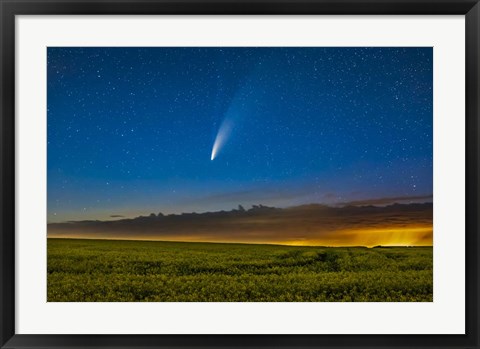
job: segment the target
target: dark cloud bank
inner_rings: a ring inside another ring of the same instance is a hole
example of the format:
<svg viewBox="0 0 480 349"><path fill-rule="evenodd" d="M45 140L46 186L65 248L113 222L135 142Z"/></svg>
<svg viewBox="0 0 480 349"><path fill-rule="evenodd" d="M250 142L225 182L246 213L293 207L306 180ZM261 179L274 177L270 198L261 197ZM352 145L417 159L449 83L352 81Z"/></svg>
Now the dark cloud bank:
<svg viewBox="0 0 480 349"><path fill-rule="evenodd" d="M242 207L229 211L198 213L188 213L173 215L153 214L132 219L123 219L112 221L76 221L48 224L48 237L151 240L228 242L261 243L274 243L300 245L363 246L386 245L432 245L433 225L433 203L420 203L400 204L396 203L382 206L359 206L351 205L340 207L333 207L317 204L304 205L287 208L277 208L258 205L246 210Z"/></svg>

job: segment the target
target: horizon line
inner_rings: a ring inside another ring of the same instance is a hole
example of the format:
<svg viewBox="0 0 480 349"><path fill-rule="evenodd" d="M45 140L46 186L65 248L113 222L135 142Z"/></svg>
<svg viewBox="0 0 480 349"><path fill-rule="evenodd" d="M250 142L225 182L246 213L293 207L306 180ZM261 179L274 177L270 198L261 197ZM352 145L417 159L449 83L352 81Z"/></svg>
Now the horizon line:
<svg viewBox="0 0 480 349"><path fill-rule="evenodd" d="M250 242L237 242L215 241L189 241L167 240L143 239L132 239L124 238L126 239L116 238L102 238L94 237L96 238L82 237L49 237L47 234L47 239L70 240L85 240L108 241L120 241L143 242L156 242L179 243L209 244L219 244L242 245L267 245L271 246L294 247L311 247L334 248L392 248L396 247L400 248L419 247L432 247L433 249L433 245L375 245L371 246L361 245L314 245L304 244L300 245L298 244L278 243L258 242L260 243Z"/></svg>

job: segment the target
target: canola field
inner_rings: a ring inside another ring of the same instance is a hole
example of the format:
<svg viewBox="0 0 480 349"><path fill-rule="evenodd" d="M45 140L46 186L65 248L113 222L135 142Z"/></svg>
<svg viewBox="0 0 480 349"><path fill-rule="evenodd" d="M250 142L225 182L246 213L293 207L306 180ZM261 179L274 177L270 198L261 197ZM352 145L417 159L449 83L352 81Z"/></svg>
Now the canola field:
<svg viewBox="0 0 480 349"><path fill-rule="evenodd" d="M433 249L429 247L388 247L374 248L352 247L305 247L270 245L226 244L185 242L169 242L55 239L49 238L48 242L47 265L47 302L429 302L433 301Z"/></svg>

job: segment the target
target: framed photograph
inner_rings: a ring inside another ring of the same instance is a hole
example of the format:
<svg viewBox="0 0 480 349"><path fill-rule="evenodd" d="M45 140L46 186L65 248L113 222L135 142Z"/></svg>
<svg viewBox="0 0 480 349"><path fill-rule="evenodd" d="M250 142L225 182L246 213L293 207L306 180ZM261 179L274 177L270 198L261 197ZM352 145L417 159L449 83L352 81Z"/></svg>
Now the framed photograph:
<svg viewBox="0 0 480 349"><path fill-rule="evenodd" d="M478 154L480 6L477 1L271 1L47 1L1 1L1 174L1 348L201 347L376 348L479 348L478 313Z"/></svg>

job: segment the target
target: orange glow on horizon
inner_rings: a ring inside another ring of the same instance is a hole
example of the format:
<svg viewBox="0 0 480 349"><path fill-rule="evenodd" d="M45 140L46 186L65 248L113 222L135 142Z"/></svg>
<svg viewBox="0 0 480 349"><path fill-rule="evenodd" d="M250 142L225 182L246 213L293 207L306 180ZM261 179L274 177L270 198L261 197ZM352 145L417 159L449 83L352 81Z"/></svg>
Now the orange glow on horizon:
<svg viewBox="0 0 480 349"><path fill-rule="evenodd" d="M122 240L157 241L186 242L236 243L257 244L271 244L297 246L326 246L337 247L360 246L370 247L379 246L433 246L433 227L430 225L418 226L411 226L401 227L395 226L374 228L370 227L366 228L349 229L332 231L327 233L319 234L312 233L309 237L293 237L290 239L278 239L272 236L262 238L253 236L232 236L227 238L225 235L221 236L177 236L173 235L155 236L146 234L142 236L129 237L125 236L116 236L97 234L60 234L62 233L49 234L49 237L58 238L91 239Z"/></svg>
<svg viewBox="0 0 480 349"><path fill-rule="evenodd" d="M318 239L293 240L278 242L281 244L299 246L330 246L334 247L361 246L369 247L380 246L433 246L433 230L432 226L413 226L409 227L394 227L372 228L341 230L330 233Z"/></svg>

